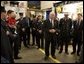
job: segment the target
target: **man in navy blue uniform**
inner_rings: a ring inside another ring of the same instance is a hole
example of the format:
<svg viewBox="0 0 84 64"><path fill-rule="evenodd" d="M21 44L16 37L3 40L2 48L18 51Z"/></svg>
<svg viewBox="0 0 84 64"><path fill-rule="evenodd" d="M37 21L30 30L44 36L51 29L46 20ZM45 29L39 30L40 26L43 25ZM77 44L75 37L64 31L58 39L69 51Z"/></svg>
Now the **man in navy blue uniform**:
<svg viewBox="0 0 84 64"><path fill-rule="evenodd" d="M36 41L38 48L42 48L43 50L44 46L44 36L43 29L43 25L42 16L40 14L37 18L36 27ZM41 42L40 44L40 40L41 38Z"/></svg>

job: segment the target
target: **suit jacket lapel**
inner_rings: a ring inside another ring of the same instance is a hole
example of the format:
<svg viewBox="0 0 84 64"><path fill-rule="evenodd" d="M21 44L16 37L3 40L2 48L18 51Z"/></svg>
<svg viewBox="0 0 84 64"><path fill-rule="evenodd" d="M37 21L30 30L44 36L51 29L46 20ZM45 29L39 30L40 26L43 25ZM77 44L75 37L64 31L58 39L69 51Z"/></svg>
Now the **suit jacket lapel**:
<svg viewBox="0 0 84 64"><path fill-rule="evenodd" d="M49 27L52 27L52 23L49 19Z"/></svg>

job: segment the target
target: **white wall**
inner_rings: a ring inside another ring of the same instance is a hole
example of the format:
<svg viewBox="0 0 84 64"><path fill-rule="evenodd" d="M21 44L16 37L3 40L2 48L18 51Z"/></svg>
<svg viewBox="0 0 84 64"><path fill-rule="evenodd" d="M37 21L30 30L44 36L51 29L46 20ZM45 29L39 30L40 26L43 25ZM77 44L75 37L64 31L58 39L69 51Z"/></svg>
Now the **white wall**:
<svg viewBox="0 0 84 64"><path fill-rule="evenodd" d="M17 7L18 6L12 7L10 5L10 3L9 3L5 5L4 4L6 11L11 10L15 11L16 13L17 11L16 19L20 18L19 17L19 14L17 13L23 13L24 18L25 16L25 15L27 7L27 1L18 1L20 6L21 2L22 3L25 5L21 8ZM3 1L2 0L1 5L3 5ZM10 2L9 0L8 2Z"/></svg>
<svg viewBox="0 0 84 64"><path fill-rule="evenodd" d="M24 3L24 7L27 7L27 1L17 1L21 4L22 3Z"/></svg>
<svg viewBox="0 0 84 64"><path fill-rule="evenodd" d="M41 1L41 9L45 9L53 7L53 3L56 1Z"/></svg>
<svg viewBox="0 0 84 64"><path fill-rule="evenodd" d="M63 6L63 12L69 12L70 13L69 17L75 19L76 17L75 13L76 14L78 13L76 12L81 12L83 15L83 2L79 2L81 3L76 3L68 4ZM52 9L54 12L53 3L57 3L62 1L41 1L41 9L43 10L44 8L44 17L46 20L46 10L47 8L51 8L52 6ZM61 18L65 15L62 13L61 13L57 15L59 16L57 17ZM76 10L79 9L78 11Z"/></svg>
<svg viewBox="0 0 84 64"><path fill-rule="evenodd" d="M44 19L46 19L46 9L48 8L52 8L52 11L54 11L54 9L53 4L55 3L62 2L60 1L41 1L41 10L44 10L43 16L44 14Z"/></svg>
<svg viewBox="0 0 84 64"><path fill-rule="evenodd" d="M76 19L77 15L77 13L82 13L83 15L83 2L77 2L79 3L75 3L64 5L63 8L63 12L68 12L69 13L69 17L73 19L74 21Z"/></svg>
<svg viewBox="0 0 84 64"><path fill-rule="evenodd" d="M45 9L53 7L53 3L57 3L62 1L41 1L41 9Z"/></svg>

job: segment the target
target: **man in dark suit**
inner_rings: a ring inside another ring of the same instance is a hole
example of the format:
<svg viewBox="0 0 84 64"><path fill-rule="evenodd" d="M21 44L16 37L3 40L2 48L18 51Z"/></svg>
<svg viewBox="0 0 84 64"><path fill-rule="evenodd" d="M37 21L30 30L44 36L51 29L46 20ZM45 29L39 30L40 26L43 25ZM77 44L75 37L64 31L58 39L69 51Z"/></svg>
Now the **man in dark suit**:
<svg viewBox="0 0 84 64"><path fill-rule="evenodd" d="M26 38L27 34L26 29L27 31L27 24L26 20L27 22L26 18L24 18L22 13L18 14L20 15L20 18L16 21L19 21L17 25L19 34L20 40L19 48L20 47L21 49L21 41L23 40L23 43L25 47L29 48L27 45ZM29 34L30 34L30 28L29 30ZM27 36L29 37L31 36ZM22 38L23 38L24 39L22 39ZM29 39L28 38L28 40L29 40Z"/></svg>
<svg viewBox="0 0 84 64"><path fill-rule="evenodd" d="M51 42L51 55L55 60L56 58L55 53L56 39L56 33L58 33L58 22L59 21L55 20L55 14L52 12L50 12L49 17L49 19L45 21L44 20L44 24L45 38L45 58L43 59L47 60L49 56L49 48Z"/></svg>
<svg viewBox="0 0 84 64"><path fill-rule="evenodd" d="M26 47L29 48L29 45L30 45L30 27L31 27L31 21L29 17L27 17L27 14L26 17L22 18L22 20L20 19L18 24L20 26L20 29L22 31L21 34L23 38L23 43L24 43L24 45ZM26 39L27 39L28 43L26 42ZM26 37L27 37L27 38Z"/></svg>
<svg viewBox="0 0 84 64"><path fill-rule="evenodd" d="M27 35L27 43L26 43L29 47L30 43L30 33L31 23L31 19L26 15L27 16L22 19L24 19L24 23L23 26L25 30L26 35L25 36L25 40Z"/></svg>
<svg viewBox="0 0 84 64"><path fill-rule="evenodd" d="M60 32L60 34L61 38L60 36L61 43L60 44L60 49L59 53L62 53L63 49L63 45L65 45L65 53L68 54L68 45L70 41L70 35L72 24L72 20L68 17L68 13L65 13L64 15L65 17L61 19L60 20L60 24L59 25L61 34Z"/></svg>
<svg viewBox="0 0 84 64"><path fill-rule="evenodd" d="M23 28L23 22L25 21L23 20L23 13L19 13L20 18L17 20L18 23L17 23L17 29L18 29L19 38L20 38L19 49L21 49L21 42L22 42L22 40L23 40L23 43L25 47L27 47L27 44L26 44L26 36L24 36L25 35L25 29ZM23 38L23 39L22 39Z"/></svg>
<svg viewBox="0 0 84 64"><path fill-rule="evenodd" d="M59 49L60 41L60 31L59 29L57 34L56 32L56 49ZM58 22L58 30L59 28L59 24L60 22L58 17L57 16L56 14L56 19Z"/></svg>
<svg viewBox="0 0 84 64"><path fill-rule="evenodd" d="M14 63L13 57L13 53L10 43L8 35L10 34L10 30L8 29L6 25L7 25L6 20L6 12L4 8L5 7L1 7L1 57L2 55L1 60L2 58L1 62L4 63L3 60L3 58L8 61L5 63Z"/></svg>
<svg viewBox="0 0 84 64"><path fill-rule="evenodd" d="M76 45L78 45L77 52L78 57L79 55L79 54L82 42L83 29L83 23L82 14L79 13L77 18L73 23L73 43L72 44L73 48L73 52L70 54L74 54L76 51Z"/></svg>
<svg viewBox="0 0 84 64"><path fill-rule="evenodd" d="M36 44L35 42L36 40L36 20L37 20L36 16L33 16L32 25L31 23L32 33L32 46Z"/></svg>
<svg viewBox="0 0 84 64"><path fill-rule="evenodd" d="M39 48L42 48L43 50L44 46L44 40L43 36L44 36L43 30L43 26L42 17L40 14L37 18L36 27L36 42L39 50ZM40 41L41 39L41 43Z"/></svg>

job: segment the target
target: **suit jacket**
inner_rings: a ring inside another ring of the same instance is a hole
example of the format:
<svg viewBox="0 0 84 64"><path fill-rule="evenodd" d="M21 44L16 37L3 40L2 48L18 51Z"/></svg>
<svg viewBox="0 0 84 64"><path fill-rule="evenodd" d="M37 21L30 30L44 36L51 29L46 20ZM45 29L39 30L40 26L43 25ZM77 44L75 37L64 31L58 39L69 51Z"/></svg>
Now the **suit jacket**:
<svg viewBox="0 0 84 64"><path fill-rule="evenodd" d="M8 60L9 62L13 62L13 58L12 55L13 57L12 52L13 52L10 44L9 38L6 34L7 29L9 32L9 30L6 25L6 22L2 20L1 21L1 56L2 56Z"/></svg>
<svg viewBox="0 0 84 64"><path fill-rule="evenodd" d="M59 27L60 28L61 36L68 37L70 36L70 34L72 26L72 21L69 17L66 21L63 17L61 20L60 18L60 22Z"/></svg>
<svg viewBox="0 0 84 64"><path fill-rule="evenodd" d="M43 30L43 22L41 20L40 23L37 19L36 25L36 29L39 30Z"/></svg>
<svg viewBox="0 0 84 64"><path fill-rule="evenodd" d="M26 28L30 28L31 26L31 19L26 17L23 18L24 24L23 26ZM28 20L29 22L29 27L28 24Z"/></svg>
<svg viewBox="0 0 84 64"><path fill-rule="evenodd" d="M20 18L19 20L18 27L19 25L19 30L22 31L22 28L25 28L25 33L29 28L29 31L31 26L31 22L30 18L25 17L21 20ZM29 20L29 24L28 26L28 22Z"/></svg>
<svg viewBox="0 0 84 64"><path fill-rule="evenodd" d="M34 29L33 28L37 29L36 28L37 20L33 19L35 20L32 20L31 27L33 31Z"/></svg>
<svg viewBox="0 0 84 64"><path fill-rule="evenodd" d="M18 33L21 34L22 34L22 28L24 28L24 24L23 26L24 22L24 19L19 18L17 21L19 21L17 24Z"/></svg>
<svg viewBox="0 0 84 64"><path fill-rule="evenodd" d="M30 29L31 23L31 21L29 17L28 19L25 17L21 20L22 19L19 19L19 23L18 23L20 26L20 28L25 28L25 29L29 27ZM29 26L28 25L28 21L27 23L28 20L29 19Z"/></svg>
<svg viewBox="0 0 84 64"><path fill-rule="evenodd" d="M76 19L73 23L73 36L74 38L78 38L82 39L83 31L83 21L82 19L79 26Z"/></svg>
<svg viewBox="0 0 84 64"><path fill-rule="evenodd" d="M59 32L58 25L58 21L56 20L54 20L54 27L52 27L52 24L49 19L45 21L44 22L44 28L45 34L45 38L47 38L47 39L52 37L55 38L56 36L56 32ZM50 33L49 30L51 29L55 29L57 31L54 33Z"/></svg>

